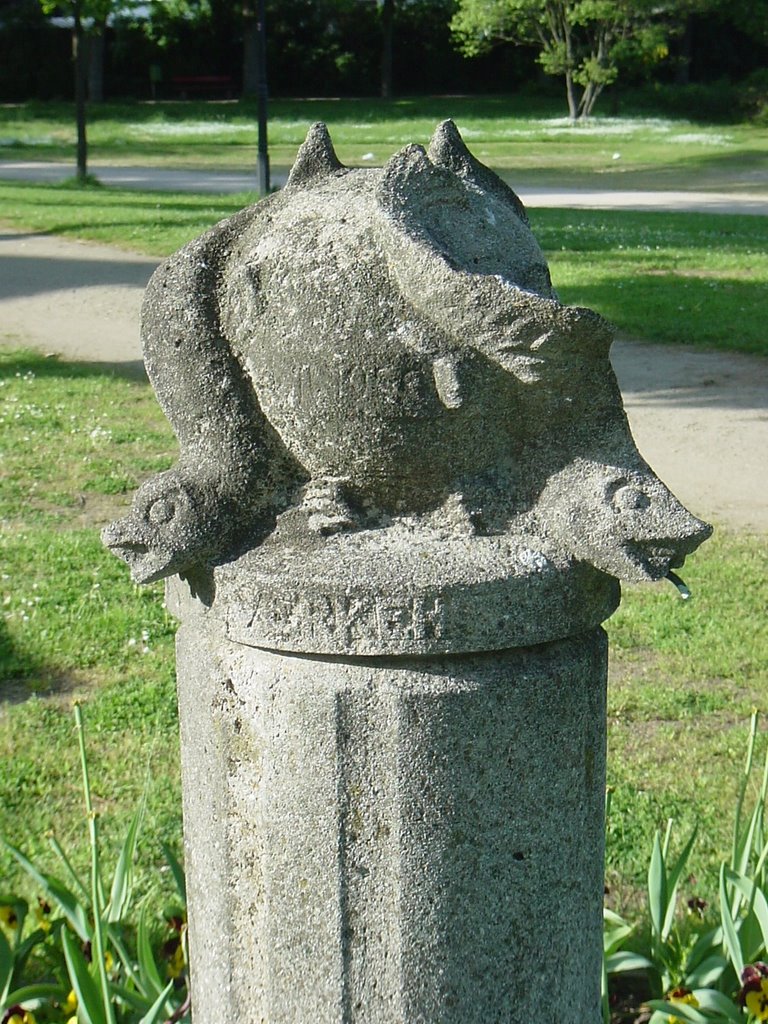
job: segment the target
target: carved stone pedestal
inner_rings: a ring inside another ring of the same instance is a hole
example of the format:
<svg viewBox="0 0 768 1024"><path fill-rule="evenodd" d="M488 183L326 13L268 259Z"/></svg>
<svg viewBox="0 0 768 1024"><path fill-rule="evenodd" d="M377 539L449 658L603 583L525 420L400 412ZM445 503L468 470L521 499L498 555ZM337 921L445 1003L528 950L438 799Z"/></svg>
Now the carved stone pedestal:
<svg viewBox="0 0 768 1024"><path fill-rule="evenodd" d="M194 1024L599 1024L606 654L600 625L619 604L619 581L661 580L711 534L652 473L634 445L609 360L612 329L594 311L561 305L520 201L508 185L472 156L451 121L439 125L428 148L407 145L381 168L344 168L324 125L311 127L283 191L213 227L158 268L146 292L142 325L146 369L180 443L179 464L141 484L129 513L101 535L140 583L168 578L168 604L181 620L179 670Z"/></svg>
<svg viewBox="0 0 768 1024"><path fill-rule="evenodd" d="M178 667L194 1020L264 1024L600 1024L606 647L601 628L568 640L493 653L421 658L312 656L273 652L229 642L198 620L179 630Z"/></svg>

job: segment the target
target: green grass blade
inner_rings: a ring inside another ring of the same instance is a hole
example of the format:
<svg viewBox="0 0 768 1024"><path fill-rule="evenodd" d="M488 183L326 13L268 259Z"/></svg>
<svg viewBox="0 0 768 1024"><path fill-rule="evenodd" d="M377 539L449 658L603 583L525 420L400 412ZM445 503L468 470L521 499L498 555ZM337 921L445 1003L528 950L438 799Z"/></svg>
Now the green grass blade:
<svg viewBox="0 0 768 1024"><path fill-rule="evenodd" d="M84 1024L107 1024L107 1019L105 1015L100 992L89 971L85 958L73 939L65 929L62 933L62 944L70 980L78 1000L78 1020L82 1016Z"/></svg>
<svg viewBox="0 0 768 1024"><path fill-rule="evenodd" d="M662 941L666 941L673 925L676 906L677 889L680 877L686 865L697 835L698 826L695 826L683 850L668 875L666 883L668 901L664 918L661 935Z"/></svg>
<svg viewBox="0 0 768 1024"><path fill-rule="evenodd" d="M86 910L75 895L58 880L38 870L20 851L4 840L0 841L22 867L40 886L48 897L58 904L64 914L83 942L92 941L92 934Z"/></svg>
<svg viewBox="0 0 768 1024"><path fill-rule="evenodd" d="M139 1024L156 1024L166 1016L165 1009L166 1002L173 988L172 980L159 995L151 1008L145 1016L141 1018Z"/></svg>
<svg viewBox="0 0 768 1024"><path fill-rule="evenodd" d="M743 955L736 927L732 914L726 886L726 878L725 873L727 868L724 862L721 866L719 885L719 893L721 917L723 932L723 944L738 978L740 977L744 967Z"/></svg>
<svg viewBox="0 0 768 1024"><path fill-rule="evenodd" d="M139 831L144 811L144 804L143 799L132 819L125 839L123 843L113 877L109 902L105 910L105 920L111 924L120 922L123 918L130 903L132 891L134 873L133 869Z"/></svg>
<svg viewBox="0 0 768 1024"><path fill-rule="evenodd" d="M663 924L666 916L667 899L666 884L666 873L659 833L656 831L648 873L648 902L651 921L655 935L661 936Z"/></svg>

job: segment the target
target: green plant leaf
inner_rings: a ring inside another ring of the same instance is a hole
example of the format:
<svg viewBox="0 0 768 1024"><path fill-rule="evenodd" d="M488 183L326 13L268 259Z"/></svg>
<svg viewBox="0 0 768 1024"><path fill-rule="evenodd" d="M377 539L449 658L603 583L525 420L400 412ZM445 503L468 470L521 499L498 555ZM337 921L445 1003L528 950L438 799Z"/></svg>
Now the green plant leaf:
<svg viewBox="0 0 768 1024"><path fill-rule="evenodd" d="M605 961L607 974L611 974L632 971L639 971L653 968L652 962L647 958L639 954L628 951L621 951L607 956Z"/></svg>
<svg viewBox="0 0 768 1024"><path fill-rule="evenodd" d="M73 939L67 931L62 930L62 943L70 981L78 1000L78 1019L83 1016L83 1024L107 1024L101 995L89 971L85 958Z"/></svg>
<svg viewBox="0 0 768 1024"><path fill-rule="evenodd" d="M54 1000L58 1002L64 1002L69 992L61 985L50 983L37 983L19 988L9 993L4 1000L0 1000L0 1006L20 1004L36 1001L49 1001Z"/></svg>
<svg viewBox="0 0 768 1024"><path fill-rule="evenodd" d="M171 849L166 843L161 843L163 852L173 876L177 889L185 907L187 906L186 884L184 868L176 857ZM613 913L607 910L603 913Z"/></svg>
<svg viewBox="0 0 768 1024"><path fill-rule="evenodd" d="M137 952L140 975L145 992L153 998L157 997L162 991L165 986L160 977L151 947L147 925L145 908L142 908L139 920L137 936Z"/></svg>
<svg viewBox="0 0 768 1024"><path fill-rule="evenodd" d="M671 1003L664 1000L649 1000L647 1005L652 1009L659 1012L693 1024L713 1024L713 1017L705 1015L695 1008L686 1004L680 1003Z"/></svg>
<svg viewBox="0 0 768 1024"><path fill-rule="evenodd" d="M633 932L633 928L628 925L623 926L604 931L603 939L604 953L606 956L616 953L624 942Z"/></svg>
<svg viewBox="0 0 768 1024"><path fill-rule="evenodd" d="M737 887L745 897L752 909L759 925L765 947L768 948L768 902L762 890L750 879L725 867L725 876L727 881Z"/></svg>
<svg viewBox="0 0 768 1024"><path fill-rule="evenodd" d="M90 941L92 937L87 912L76 896L57 879L38 870L21 852L6 841L0 839L3 844L26 872L40 885L50 899L57 903L83 942Z"/></svg>
<svg viewBox="0 0 768 1024"><path fill-rule="evenodd" d="M694 986L694 994L699 1002L700 1008L704 1010L714 1010L727 1020L739 1024L743 1024L744 1018L742 1010L732 999L720 992L708 986L702 987Z"/></svg>
<svg viewBox="0 0 768 1024"><path fill-rule="evenodd" d="M704 960L693 970L686 973L685 984L692 989L707 988L716 984L728 966L729 962L721 953L717 953Z"/></svg>
<svg viewBox="0 0 768 1024"><path fill-rule="evenodd" d="M128 1006L142 1014L146 1014L153 1003L154 996L148 997L140 992L130 988L116 984L112 984L112 990L116 997L117 997Z"/></svg>
<svg viewBox="0 0 768 1024"><path fill-rule="evenodd" d="M737 976L740 977L744 967L744 961L737 930L732 915L726 887L725 874L727 867L724 862L721 866L719 882L719 894L721 917L723 932L723 943Z"/></svg>
<svg viewBox="0 0 768 1024"><path fill-rule="evenodd" d="M701 934L688 955L686 966L686 973L694 972L713 949L718 949L722 946L723 940L722 926L718 926Z"/></svg>
<svg viewBox="0 0 768 1024"><path fill-rule="evenodd" d="M143 799L132 819L120 852L112 883L109 902L105 910L105 920L110 923L119 923L123 918L130 902L134 873L133 868L140 825L144 811Z"/></svg>
<svg viewBox="0 0 768 1024"><path fill-rule="evenodd" d="M667 901L666 882L666 873L659 832L657 831L654 838L652 853L648 873L648 902L652 925L656 935L661 936L662 929L666 914Z"/></svg>
<svg viewBox="0 0 768 1024"><path fill-rule="evenodd" d="M666 881L667 904L661 932L662 941L666 941L673 925L676 906L676 899L679 880L688 860L697 835L698 826L695 826L689 838L675 863L668 875Z"/></svg>
<svg viewBox="0 0 768 1024"><path fill-rule="evenodd" d="M15 962L12 949L1 928L0 930L0 1006L5 1006L7 1001L6 998L8 990L12 982Z"/></svg>
<svg viewBox="0 0 768 1024"><path fill-rule="evenodd" d="M172 980L158 996L156 1001L145 1016L141 1018L139 1024L157 1024L160 1020L166 1016L165 1009L166 1002L173 988L173 982Z"/></svg>

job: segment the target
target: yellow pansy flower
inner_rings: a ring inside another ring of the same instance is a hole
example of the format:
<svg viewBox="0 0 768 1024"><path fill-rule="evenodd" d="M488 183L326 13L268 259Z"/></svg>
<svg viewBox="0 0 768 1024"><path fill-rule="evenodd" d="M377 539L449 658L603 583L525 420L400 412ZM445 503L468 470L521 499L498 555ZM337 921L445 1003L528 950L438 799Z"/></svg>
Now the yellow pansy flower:
<svg viewBox="0 0 768 1024"><path fill-rule="evenodd" d="M63 1013L70 1015L74 1014L77 1009L78 1001L75 991L72 989L69 993L65 1002L62 1007Z"/></svg>
<svg viewBox="0 0 768 1024"><path fill-rule="evenodd" d="M753 988L745 993L744 1003L749 1013L754 1016L757 1021L763 1022L768 1021L768 978L761 978L759 988Z"/></svg>
<svg viewBox="0 0 768 1024"><path fill-rule="evenodd" d="M669 1003L675 1004L688 1005L698 1009L700 1004L694 994L688 989L681 986L668 993L666 998ZM667 1019L669 1024L685 1024L685 1022L674 1015L670 1015Z"/></svg>

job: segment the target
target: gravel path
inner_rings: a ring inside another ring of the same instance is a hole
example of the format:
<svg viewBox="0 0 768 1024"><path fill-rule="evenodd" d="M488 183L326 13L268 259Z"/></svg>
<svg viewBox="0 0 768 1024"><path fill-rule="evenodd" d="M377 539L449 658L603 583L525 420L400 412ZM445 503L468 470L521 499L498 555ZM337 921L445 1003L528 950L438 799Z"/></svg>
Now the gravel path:
<svg viewBox="0 0 768 1024"><path fill-rule="evenodd" d="M768 215L768 191L744 193L700 192L683 190L643 191L613 188L600 189L549 187L526 183L516 178L513 186L527 207L552 207L729 213ZM116 187L166 191L216 193L255 191L255 172L215 171L202 169L179 169L131 166L104 166L93 163L89 169L105 184ZM0 163L0 179L54 183L73 177L72 163L4 161ZM271 177L272 186L283 186L287 178L287 168L273 167Z"/></svg>
<svg viewBox="0 0 768 1024"><path fill-rule="evenodd" d="M768 359L698 350L689 347L653 345L622 340L615 343L612 356L634 434L642 453L670 487L693 512L724 526L762 532L768 531ZM142 291L157 261L104 246L0 230L0 345L28 346L69 359L102 363L134 374L142 371L138 323Z"/></svg>

